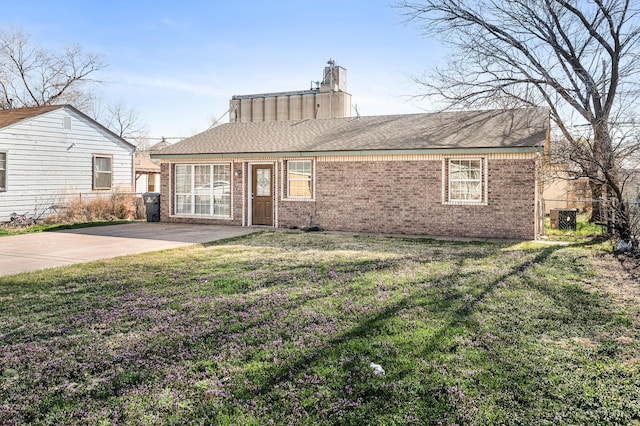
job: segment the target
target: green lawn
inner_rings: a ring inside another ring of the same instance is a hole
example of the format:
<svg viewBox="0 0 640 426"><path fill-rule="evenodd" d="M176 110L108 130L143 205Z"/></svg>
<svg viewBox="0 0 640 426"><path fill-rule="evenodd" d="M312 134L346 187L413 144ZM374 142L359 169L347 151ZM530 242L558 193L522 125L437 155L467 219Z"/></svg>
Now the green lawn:
<svg viewBox="0 0 640 426"><path fill-rule="evenodd" d="M314 424L390 425L419 424L531 424L640 424L640 360L638 284L622 276L615 281L616 262L587 244L570 246L525 244L452 243L430 240L303 233L266 232L207 247L193 247L0 278L0 424L154 425L197 424ZM380 363L387 375L377 377L368 364Z"/></svg>
<svg viewBox="0 0 640 426"><path fill-rule="evenodd" d="M551 221L549 215L546 215L545 220L545 235L553 240L565 240L572 241L580 238L602 236L607 233L607 228L605 225L589 222L590 212L583 212L576 215L576 230L571 230L553 229L551 226Z"/></svg>

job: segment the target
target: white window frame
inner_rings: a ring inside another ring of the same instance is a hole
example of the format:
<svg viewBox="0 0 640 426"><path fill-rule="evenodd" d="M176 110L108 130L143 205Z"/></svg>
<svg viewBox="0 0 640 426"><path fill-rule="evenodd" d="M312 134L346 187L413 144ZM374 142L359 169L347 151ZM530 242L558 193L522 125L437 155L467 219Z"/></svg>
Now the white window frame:
<svg viewBox="0 0 640 426"><path fill-rule="evenodd" d="M0 162L0 169L3 173L3 178L0 182L0 192L4 192L7 191L7 161L8 163L7 156L8 158L7 152L3 151L0 151L0 157L3 157L1 161Z"/></svg>
<svg viewBox="0 0 640 426"><path fill-rule="evenodd" d="M92 186L93 190L111 190L113 186L113 155L99 154L94 154L92 162L93 170L93 182ZM109 159L109 171L98 171L97 166L97 159ZM109 175L109 186L107 187L98 186L98 174Z"/></svg>
<svg viewBox="0 0 640 426"><path fill-rule="evenodd" d="M175 189L173 199L174 202L173 211L174 216L187 216L204 217L222 219L232 219L232 163L192 163L188 164L178 163L174 165L172 172L174 176L174 181L179 167L185 167L189 168L189 192L178 192L178 188L177 181L174 185ZM226 167L229 185L228 190L224 190L222 195L228 197L228 210L227 214L216 214L217 207L224 206L225 204L216 203L216 188L215 183L219 181L219 170L216 174L217 167ZM196 177L195 175L196 167L208 167L209 183L208 194L202 191L196 191ZM196 196L205 197L209 196L208 213L196 212ZM178 212L178 197L189 197L190 201L190 207L188 212Z"/></svg>
<svg viewBox="0 0 640 426"><path fill-rule="evenodd" d="M189 164L176 164L173 169L173 176L175 184L174 189L174 214L179 215L193 214L194 206L194 198L193 189L194 185L193 170L193 165ZM178 181L177 183L178 168L180 167L188 168L189 175L188 179L189 183L188 186L190 189L186 192L178 192ZM190 208L188 213L178 211L178 197L190 197Z"/></svg>
<svg viewBox="0 0 640 426"><path fill-rule="evenodd" d="M295 200L314 200L314 193L315 171L314 162L310 159L287 159L286 162L286 180L287 184L286 193L286 199ZM309 163L309 178L290 178L290 165L293 163ZM295 195L291 195L291 181L298 181L309 182L310 195L306 196Z"/></svg>
<svg viewBox="0 0 640 426"><path fill-rule="evenodd" d="M476 205L487 205L487 172L486 159L481 157L461 157L459 158L448 158L443 161L443 203L457 205L463 204ZM460 179L455 181L478 183L480 188L479 199L461 199L453 198L452 191L452 183L453 181L451 177L452 169L452 163L459 163L462 162L479 162L479 179Z"/></svg>

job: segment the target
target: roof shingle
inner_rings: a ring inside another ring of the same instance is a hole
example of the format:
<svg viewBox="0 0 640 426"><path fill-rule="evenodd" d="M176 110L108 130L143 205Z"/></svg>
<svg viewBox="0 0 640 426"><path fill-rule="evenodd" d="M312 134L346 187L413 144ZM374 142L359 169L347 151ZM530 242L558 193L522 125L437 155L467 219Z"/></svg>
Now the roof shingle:
<svg viewBox="0 0 640 426"><path fill-rule="evenodd" d="M360 151L395 150L502 148L539 147L544 145L548 123L548 110L541 108L527 108L525 109L447 112L419 114L340 118L319 120L304 120L223 124L169 146L152 155L160 158L166 155L266 153L289 152Z"/></svg>

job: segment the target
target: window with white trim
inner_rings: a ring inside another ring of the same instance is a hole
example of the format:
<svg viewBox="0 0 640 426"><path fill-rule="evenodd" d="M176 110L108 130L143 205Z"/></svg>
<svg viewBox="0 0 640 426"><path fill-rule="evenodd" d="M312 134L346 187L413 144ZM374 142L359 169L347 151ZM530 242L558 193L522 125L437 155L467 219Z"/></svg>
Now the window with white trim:
<svg viewBox="0 0 640 426"><path fill-rule="evenodd" d="M312 164L311 160L289 160L287 163L287 194L288 198L312 198Z"/></svg>
<svg viewBox="0 0 640 426"><path fill-rule="evenodd" d="M176 215L194 215L218 217L231 217L231 172L230 164L176 164L174 169L175 185L174 211Z"/></svg>
<svg viewBox="0 0 640 426"><path fill-rule="evenodd" d="M93 158L93 190L110 190L112 187L112 156L103 156L95 155Z"/></svg>
<svg viewBox="0 0 640 426"><path fill-rule="evenodd" d="M448 164L448 202L475 203L481 203L483 200L483 159L449 159Z"/></svg>
<svg viewBox="0 0 640 426"><path fill-rule="evenodd" d="M6 191L6 180L7 160L7 156L6 152L0 152L0 191Z"/></svg>

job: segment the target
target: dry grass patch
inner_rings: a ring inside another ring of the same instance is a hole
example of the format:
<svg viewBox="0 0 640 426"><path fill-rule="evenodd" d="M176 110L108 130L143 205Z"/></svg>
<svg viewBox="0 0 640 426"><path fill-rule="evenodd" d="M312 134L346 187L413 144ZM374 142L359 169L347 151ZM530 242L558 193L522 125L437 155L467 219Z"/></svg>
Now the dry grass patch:
<svg viewBox="0 0 640 426"><path fill-rule="evenodd" d="M45 223L65 224L89 222L101 220L132 220L141 218L144 212L137 204L137 195L129 193L116 193L103 196L98 196L94 198L84 198L77 197L66 203L59 213L52 214L46 217Z"/></svg>

